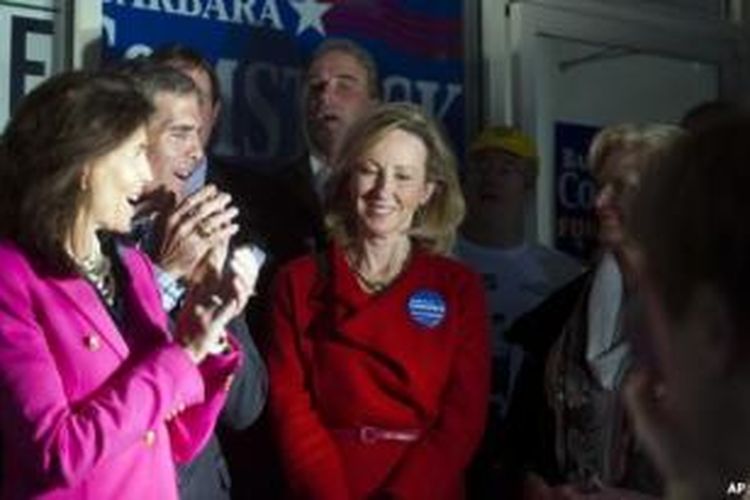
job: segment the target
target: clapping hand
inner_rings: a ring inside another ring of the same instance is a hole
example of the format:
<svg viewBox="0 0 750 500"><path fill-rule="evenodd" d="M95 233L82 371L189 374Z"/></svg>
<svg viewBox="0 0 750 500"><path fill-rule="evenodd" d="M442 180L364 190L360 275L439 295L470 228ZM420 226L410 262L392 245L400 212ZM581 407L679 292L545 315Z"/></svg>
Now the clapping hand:
<svg viewBox="0 0 750 500"><path fill-rule="evenodd" d="M217 280L206 280L191 288L185 305L181 310L177 320L176 336L195 363L200 363L208 354L219 354L228 348L226 337L226 327L230 320L241 313L254 292L259 269L259 264L248 247L240 247L233 252L226 269Z"/></svg>
<svg viewBox="0 0 750 500"><path fill-rule="evenodd" d="M239 228L234 221L238 214L238 209L231 205L231 197L210 184L195 193L185 198L164 217L159 236L160 243L154 259L160 267L177 279L183 279L193 284L201 280L205 271L200 264L210 257L214 262L214 267L221 269L224 262L229 241Z"/></svg>

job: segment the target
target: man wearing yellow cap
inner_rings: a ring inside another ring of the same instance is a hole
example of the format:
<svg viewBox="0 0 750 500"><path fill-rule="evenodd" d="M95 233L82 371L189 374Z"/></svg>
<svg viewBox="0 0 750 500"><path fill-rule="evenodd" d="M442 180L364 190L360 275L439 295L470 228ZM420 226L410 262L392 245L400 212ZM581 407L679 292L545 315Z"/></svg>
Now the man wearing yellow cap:
<svg viewBox="0 0 750 500"><path fill-rule="evenodd" d="M525 207L535 184L538 163L535 145L529 137L510 127L495 126L484 129L470 146L469 160L464 179L464 189L467 205L467 215L461 231L456 250L456 254L482 275L486 287L493 328L493 380L492 409L495 417L502 419L506 413L512 390L523 356L521 349L505 342L504 334L515 320L541 303L550 293L564 285L580 274L582 269L579 263L565 254L544 246L527 242L525 231Z"/></svg>
<svg viewBox="0 0 750 500"><path fill-rule="evenodd" d="M495 126L484 129L471 145L463 185L467 208L467 214L455 248L455 254L483 277L492 325L492 385L487 429L483 443L470 472L472 492L480 498L491 498L496 492L505 491L502 476L498 476L495 464L503 464L500 450L505 419L515 384L524 359L524 352L521 347L506 340L506 334L515 321L538 306L549 294L571 281L583 271L581 265L571 257L542 245L528 242L524 231L526 218L525 208L536 182L538 163L536 148L531 138L510 127Z"/></svg>

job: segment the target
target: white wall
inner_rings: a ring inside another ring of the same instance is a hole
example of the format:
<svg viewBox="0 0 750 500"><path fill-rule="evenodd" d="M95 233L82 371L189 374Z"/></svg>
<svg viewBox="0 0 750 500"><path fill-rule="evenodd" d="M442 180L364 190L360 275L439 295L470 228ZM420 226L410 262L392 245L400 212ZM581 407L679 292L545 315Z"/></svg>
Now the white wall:
<svg viewBox="0 0 750 500"><path fill-rule="evenodd" d="M644 121L677 122L687 109L699 102L716 97L719 91L718 69L713 65L649 54L630 52L548 37L544 43L550 62L546 79L554 120L601 126L625 120Z"/></svg>

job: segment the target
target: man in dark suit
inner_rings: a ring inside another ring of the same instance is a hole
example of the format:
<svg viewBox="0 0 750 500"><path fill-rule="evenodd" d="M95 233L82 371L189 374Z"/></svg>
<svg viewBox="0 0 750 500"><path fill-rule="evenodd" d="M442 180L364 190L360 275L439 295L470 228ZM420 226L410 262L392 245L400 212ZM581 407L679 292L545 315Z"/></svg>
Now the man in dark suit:
<svg viewBox="0 0 750 500"><path fill-rule="evenodd" d="M149 144L147 152L154 176L151 194L144 203L149 205L134 236L155 262L155 273L162 292L163 306L172 315L180 306L186 288L198 281L197 274L222 267L230 250L229 242L238 229L235 219L238 213L229 196L210 184L188 196L187 183L204 157L204 120L201 113L202 95L192 80L174 68L147 61L134 64L122 71L130 75L156 109L147 126ZM247 428L258 418L265 403L267 391L267 373L243 318L237 318L229 324L229 330L237 340L244 354L243 362L228 390L229 395L219 420L219 428L238 430ZM181 499L229 499L231 480L217 437L213 435L202 452L191 462L180 467L178 482Z"/></svg>
<svg viewBox="0 0 750 500"><path fill-rule="evenodd" d="M262 200L269 204L260 230L277 265L305 253L320 249L325 243L322 202L324 186L331 173L333 157L337 147L348 127L381 99L377 69L373 58L364 48L347 39L330 39L323 42L312 55L304 75L302 92L303 130L308 151L288 164L279 167L273 177L271 189L265 192L274 192L273 199Z"/></svg>

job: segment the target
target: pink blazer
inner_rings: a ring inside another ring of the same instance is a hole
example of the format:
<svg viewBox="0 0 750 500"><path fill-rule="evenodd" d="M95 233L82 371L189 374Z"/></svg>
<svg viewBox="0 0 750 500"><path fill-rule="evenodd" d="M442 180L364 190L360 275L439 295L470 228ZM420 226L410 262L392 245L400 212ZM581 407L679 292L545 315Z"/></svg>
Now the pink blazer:
<svg viewBox="0 0 750 500"><path fill-rule="evenodd" d="M137 250L125 248L122 252L127 284L121 292L127 305L129 328L121 333L91 286L84 279L51 277L14 244L0 241L0 432L4 455L0 498L177 499L174 461L193 458L210 436L217 416L224 402L228 381L240 361L238 353L210 358L196 368L181 348L169 340L167 322L153 277L150 261Z"/></svg>

